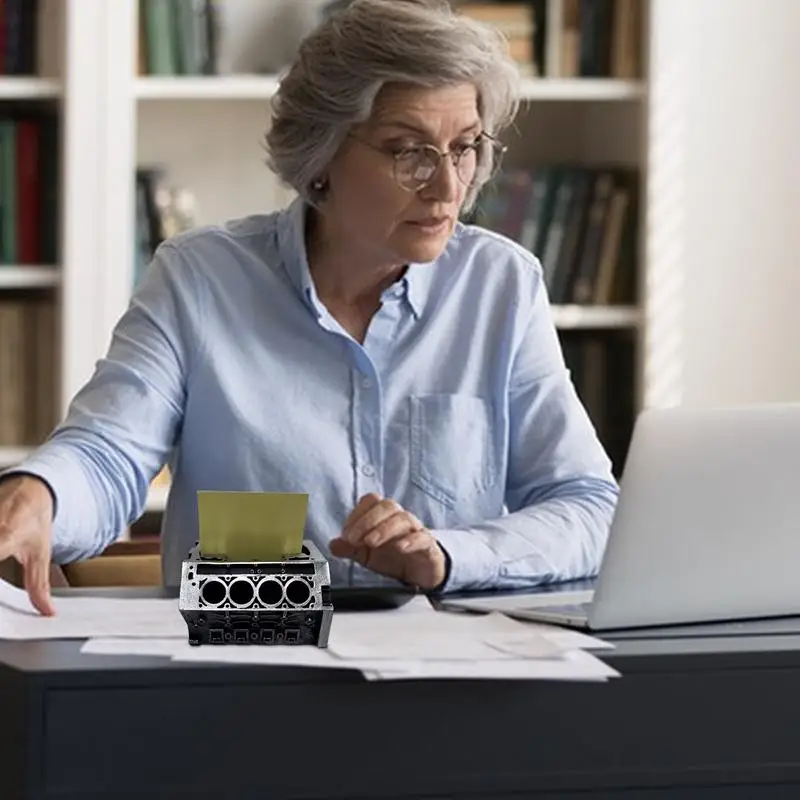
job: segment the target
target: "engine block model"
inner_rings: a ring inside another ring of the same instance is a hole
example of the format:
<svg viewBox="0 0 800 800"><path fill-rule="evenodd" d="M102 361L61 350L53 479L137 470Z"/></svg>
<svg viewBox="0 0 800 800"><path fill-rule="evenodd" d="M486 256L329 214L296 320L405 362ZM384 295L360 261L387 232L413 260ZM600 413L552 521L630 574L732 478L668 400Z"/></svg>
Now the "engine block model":
<svg viewBox="0 0 800 800"><path fill-rule="evenodd" d="M190 644L259 644L263 645L310 644L327 647L333 610L328 563L313 542L304 540L301 553L276 561L231 561L216 557L204 558L199 550L199 543L192 548L182 566L179 602L179 609L187 625Z"/></svg>

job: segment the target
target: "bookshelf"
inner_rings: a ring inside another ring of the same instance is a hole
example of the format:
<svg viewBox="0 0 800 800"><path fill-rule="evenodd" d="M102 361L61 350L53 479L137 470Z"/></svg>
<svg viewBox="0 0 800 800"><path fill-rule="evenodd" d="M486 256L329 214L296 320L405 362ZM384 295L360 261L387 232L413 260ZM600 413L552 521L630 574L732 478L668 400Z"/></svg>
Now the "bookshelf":
<svg viewBox="0 0 800 800"><path fill-rule="evenodd" d="M171 77L145 76L136 78L135 93L137 100L145 101L212 100L218 101L235 100L269 101L278 87L278 78L274 76L216 76L202 77L180 76ZM524 101L599 101L604 102L638 100L642 98L645 88L640 81L612 79L546 79L528 78L521 81L520 95Z"/></svg>
<svg viewBox="0 0 800 800"><path fill-rule="evenodd" d="M0 290L7 289L20 289L58 286L61 279L61 273L58 268L39 265L4 265L0 273Z"/></svg>
<svg viewBox="0 0 800 800"><path fill-rule="evenodd" d="M13 100L26 100L55 99L61 96L61 84L58 80L24 76L5 76L0 78L0 101Z"/></svg>
<svg viewBox="0 0 800 800"><path fill-rule="evenodd" d="M265 172L251 169L262 160L259 139L267 124L269 103L278 85L277 74L148 74L147 59L138 54L131 85L137 166L158 167L164 184L191 190L196 198L195 221L196 225L254 211L280 208L289 197ZM636 74L623 77L580 77L562 65L568 62L562 50L560 30L567 0L547 0L546 52L542 56L546 74L524 76L520 88L522 105L516 128L505 136L509 149L507 161L511 168L535 170L539 164L569 162L591 165L621 164L639 171L637 181L645 176L643 131L647 113L648 91L643 51L639 53ZM554 320L561 333L572 342L595 341L610 349L622 338L631 358L638 358L644 341L646 314L642 296L626 298L626 302L593 306L567 302L553 306ZM630 415L641 406L642 387L639 363L627 370ZM231 3L225 28L240 31L252 20L253 9L237 9ZM169 487L161 485L152 487L146 509L156 514L166 503ZM635 51L647 38L646 0L633 0L638 4L640 37ZM161 63L179 63L179 56L163 57ZM639 243L644 224L639 221L635 238ZM229 44L224 60L236 61ZM634 258L636 270L643 268L641 256ZM269 47L270 31L264 30L265 48ZM590 403L595 410L606 404ZM206 156L214 151L214 164ZM188 141L185 130L193 131Z"/></svg>
<svg viewBox="0 0 800 800"><path fill-rule="evenodd" d="M4 34L0 54L0 233L0 467L16 463L46 436L59 416L58 391L60 352L65 343L59 332L60 292L66 268L59 234L63 224L62 133L68 110L64 97L63 46L65 28L63 10L60 0L6 0L4 7Z"/></svg>
<svg viewBox="0 0 800 800"><path fill-rule="evenodd" d="M519 120L507 136L509 168L535 169L543 163L616 164L636 170L639 199L636 233L636 292L633 301L601 306L560 303L553 306L554 321L567 344L591 339L633 349L633 383L626 395L631 410L686 402L721 403L800 398L800 375L794 343L800 336L800 315L796 314L799 183L788 166L795 162L800 120L792 76L800 73L793 32L800 27L800 4L765 4L731 0L715 12L694 0L641 0L641 76L635 79L564 76L558 36L573 0L532 0L546 10L544 74L523 79ZM24 294L47 298L60 313L53 344L59 365L54 401L61 412L106 350L112 328L127 306L136 272L134 255L136 168L142 165L162 168L169 183L195 195L194 222L198 224L281 207L290 197L263 166L262 136L290 38L307 30L322 0L222 0L227 41L220 56L226 67L213 75L140 75L138 0L40 0L39 63L34 75L0 76L0 109L33 106L55 112L60 125L59 248L54 262L0 264L0 299ZM32 443L0 444L0 464L18 461ZM154 488L147 508L157 514L164 505L167 488ZM250 70L254 52L276 61ZM298 17L289 26L283 17L290 12Z"/></svg>

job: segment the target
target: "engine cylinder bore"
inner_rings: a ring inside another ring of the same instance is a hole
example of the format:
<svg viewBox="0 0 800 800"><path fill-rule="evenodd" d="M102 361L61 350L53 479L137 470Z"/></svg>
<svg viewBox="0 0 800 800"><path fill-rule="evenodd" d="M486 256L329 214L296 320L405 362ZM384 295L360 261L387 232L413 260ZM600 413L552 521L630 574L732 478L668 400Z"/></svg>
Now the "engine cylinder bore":
<svg viewBox="0 0 800 800"><path fill-rule="evenodd" d="M205 580L201 589L201 597L204 603L215 606L220 604L225 598L227 593L225 584L220 580L216 578L210 578Z"/></svg>
<svg viewBox="0 0 800 800"><path fill-rule="evenodd" d="M298 579L293 579L287 583L285 593L289 602L295 605L301 605L305 603L311 595L311 590L309 586L305 581Z"/></svg>
<svg viewBox="0 0 800 800"><path fill-rule="evenodd" d="M233 580L228 589L228 595L232 603L237 606L242 607L249 605L253 600L255 596L255 588L251 581L246 578L238 578Z"/></svg>
<svg viewBox="0 0 800 800"><path fill-rule="evenodd" d="M258 591L259 601L264 605L274 605L280 602L283 598L283 589L280 583L276 580L270 578L266 578L259 584Z"/></svg>

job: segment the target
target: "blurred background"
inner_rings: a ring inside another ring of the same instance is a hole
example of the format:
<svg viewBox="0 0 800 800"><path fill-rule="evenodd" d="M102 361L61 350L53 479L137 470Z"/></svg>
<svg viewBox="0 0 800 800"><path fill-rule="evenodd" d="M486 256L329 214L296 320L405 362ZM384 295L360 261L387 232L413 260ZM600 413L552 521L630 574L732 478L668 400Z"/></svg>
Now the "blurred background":
<svg viewBox="0 0 800 800"><path fill-rule="evenodd" d="M543 263L567 362L601 437L621 473L635 414L643 407L686 403L708 405L800 400L800 65L798 0L552 0L454 2L460 12L502 28L522 74L522 105L514 128L503 137L509 148L501 173L481 197L472 221L503 232L534 252ZM179 230L240 215L277 209L292 198L264 166L263 137L269 123L270 98L303 37L340 1L294 0L1 0L0 53L0 465L13 464L46 436L106 349L111 331L159 242ZM170 483L166 472L155 481L144 517L125 535L155 535Z"/></svg>

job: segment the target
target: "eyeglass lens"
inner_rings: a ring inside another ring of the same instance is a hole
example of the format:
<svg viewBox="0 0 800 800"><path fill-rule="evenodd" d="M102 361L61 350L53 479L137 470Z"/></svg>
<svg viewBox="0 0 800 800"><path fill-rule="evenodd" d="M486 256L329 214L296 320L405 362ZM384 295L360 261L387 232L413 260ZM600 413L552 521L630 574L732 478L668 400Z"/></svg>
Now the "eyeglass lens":
<svg viewBox="0 0 800 800"><path fill-rule="evenodd" d="M428 146L424 146L397 159L396 164L396 177L399 183L408 188L420 188L434 179L442 157L438 150ZM498 154L494 154L490 141L481 141L476 148L467 148L459 154L446 156L455 163L458 177L465 185L469 185L475 179L478 169L488 170L490 174L495 171Z"/></svg>

